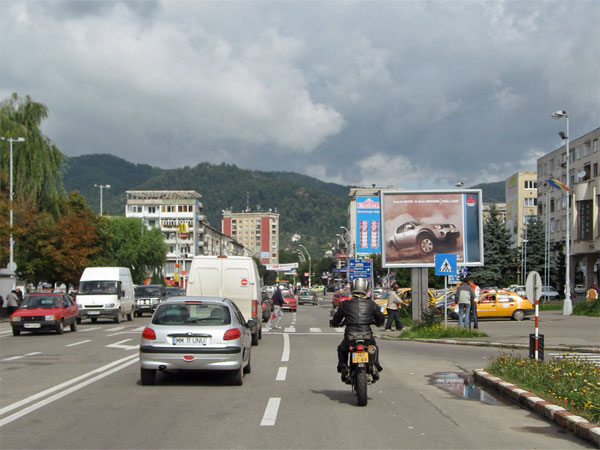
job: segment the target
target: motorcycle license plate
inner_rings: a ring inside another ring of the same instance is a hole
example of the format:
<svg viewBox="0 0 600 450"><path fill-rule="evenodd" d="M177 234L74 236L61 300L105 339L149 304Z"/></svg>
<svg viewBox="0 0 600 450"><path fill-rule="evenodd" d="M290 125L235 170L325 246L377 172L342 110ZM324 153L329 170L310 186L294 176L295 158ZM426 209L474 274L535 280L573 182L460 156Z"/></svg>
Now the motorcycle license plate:
<svg viewBox="0 0 600 450"><path fill-rule="evenodd" d="M352 363L368 363L369 361L369 354L366 352L353 352L352 355Z"/></svg>

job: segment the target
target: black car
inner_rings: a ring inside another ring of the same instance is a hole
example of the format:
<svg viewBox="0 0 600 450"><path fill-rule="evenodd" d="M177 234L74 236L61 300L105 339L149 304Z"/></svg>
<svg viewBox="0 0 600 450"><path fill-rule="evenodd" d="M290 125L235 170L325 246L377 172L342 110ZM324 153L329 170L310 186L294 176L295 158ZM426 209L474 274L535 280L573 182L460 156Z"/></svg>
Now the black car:
<svg viewBox="0 0 600 450"><path fill-rule="evenodd" d="M165 287L162 285L141 285L135 287L135 316L141 317L145 313L149 313L151 314L155 311L159 304L167 298L167 293Z"/></svg>

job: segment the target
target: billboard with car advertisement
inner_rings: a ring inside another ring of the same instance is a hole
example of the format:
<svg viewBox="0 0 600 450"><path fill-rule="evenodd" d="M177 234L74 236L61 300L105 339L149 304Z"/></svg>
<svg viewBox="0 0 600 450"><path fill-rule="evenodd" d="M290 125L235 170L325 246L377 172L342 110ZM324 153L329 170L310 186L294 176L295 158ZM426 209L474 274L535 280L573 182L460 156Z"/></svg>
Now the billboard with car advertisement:
<svg viewBox="0 0 600 450"><path fill-rule="evenodd" d="M356 240L355 253L358 255L362 254L365 255L381 253L380 226L380 200L379 196L356 196Z"/></svg>
<svg viewBox="0 0 600 450"><path fill-rule="evenodd" d="M482 209L482 193L480 189L468 190L418 191L381 191L382 266L389 268L400 267L434 267L436 253L456 253L458 266L480 266L484 264Z"/></svg>

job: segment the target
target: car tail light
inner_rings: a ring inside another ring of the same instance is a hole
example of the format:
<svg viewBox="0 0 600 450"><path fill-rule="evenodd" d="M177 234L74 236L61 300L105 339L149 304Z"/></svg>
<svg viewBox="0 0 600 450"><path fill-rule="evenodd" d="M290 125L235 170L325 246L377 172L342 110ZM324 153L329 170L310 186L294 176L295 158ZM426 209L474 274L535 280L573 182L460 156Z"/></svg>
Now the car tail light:
<svg viewBox="0 0 600 450"><path fill-rule="evenodd" d="M185 361L193 361L195 358L195 356L191 355L187 355L183 356L183 358Z"/></svg>
<svg viewBox="0 0 600 450"><path fill-rule="evenodd" d="M143 331L142 336L145 339L150 340L154 340L156 339L156 335L154 330L150 328L146 327Z"/></svg>
<svg viewBox="0 0 600 450"><path fill-rule="evenodd" d="M224 333L223 340L231 340L238 339L241 335L241 330L237 328L233 328L228 330Z"/></svg>
<svg viewBox="0 0 600 450"><path fill-rule="evenodd" d="M252 300L252 317L255 318L257 317L258 313L258 300Z"/></svg>

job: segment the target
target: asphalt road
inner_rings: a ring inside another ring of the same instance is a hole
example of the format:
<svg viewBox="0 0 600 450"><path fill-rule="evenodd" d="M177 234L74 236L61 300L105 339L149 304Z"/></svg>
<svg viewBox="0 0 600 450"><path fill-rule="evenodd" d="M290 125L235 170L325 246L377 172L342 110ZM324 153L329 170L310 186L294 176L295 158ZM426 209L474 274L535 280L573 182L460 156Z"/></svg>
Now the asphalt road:
<svg viewBox="0 0 600 450"><path fill-rule="evenodd" d="M557 448L592 448L589 444L528 411L510 403L491 404L465 398L431 384L432 376L441 373L461 373L484 367L499 352L497 348L456 346L380 339L381 361L384 367L381 380L369 388L369 405L357 408L351 388L341 382L336 371L336 348L342 333L328 327L328 304L301 307L297 313L284 313L282 332L264 333L260 345L252 349L252 373L245 375L243 387L230 386L218 373L160 374L156 386L141 386L136 346L148 316L119 324L107 322L81 324L77 332L13 337L7 323L0 324L0 443L1 449L20 448L150 449L175 448L462 448Z"/></svg>

